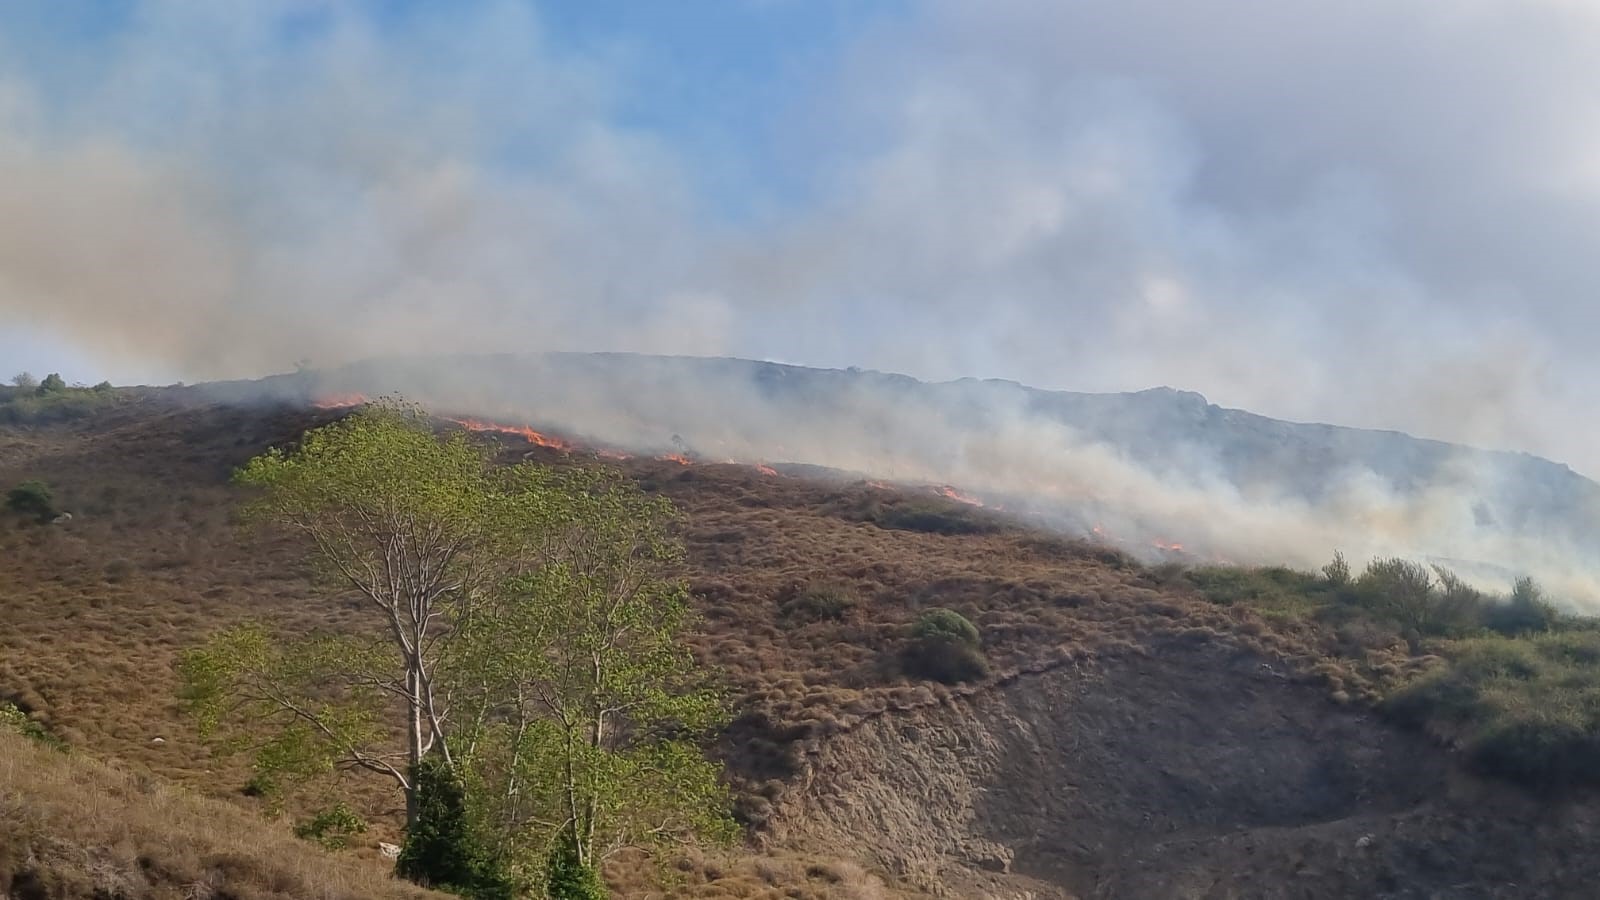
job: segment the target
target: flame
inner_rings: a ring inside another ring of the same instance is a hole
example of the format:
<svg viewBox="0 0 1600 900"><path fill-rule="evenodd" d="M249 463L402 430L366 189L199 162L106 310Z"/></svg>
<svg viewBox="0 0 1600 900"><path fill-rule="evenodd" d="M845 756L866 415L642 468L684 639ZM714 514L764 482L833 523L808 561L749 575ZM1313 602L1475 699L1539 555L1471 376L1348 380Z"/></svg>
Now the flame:
<svg viewBox="0 0 1600 900"><path fill-rule="evenodd" d="M865 485L870 488L881 490L891 490L892 488L888 484L878 481L869 480L865 482Z"/></svg>
<svg viewBox="0 0 1600 900"><path fill-rule="evenodd" d="M1179 543L1167 542L1158 539L1152 541L1152 546L1164 551L1175 552L1183 552L1185 548L1183 544Z"/></svg>
<svg viewBox="0 0 1600 900"><path fill-rule="evenodd" d="M663 461L671 461L685 466L692 465L693 461L684 455L678 454L666 454L657 458Z"/></svg>
<svg viewBox="0 0 1600 900"><path fill-rule="evenodd" d="M982 501L974 497L958 491L953 487L948 485L944 485L936 488L936 492L949 499L972 506L981 507L985 505Z"/></svg>
<svg viewBox="0 0 1600 900"><path fill-rule="evenodd" d="M515 426L486 422L481 420L446 417L448 421L458 424L471 431L516 435L536 445L565 452L571 452L578 448L570 442L546 435L526 426Z"/></svg>
<svg viewBox="0 0 1600 900"><path fill-rule="evenodd" d="M371 401L366 395L355 392L344 392L324 395L312 400L310 405L319 409L336 409L352 407L366 404Z"/></svg>
<svg viewBox="0 0 1600 900"><path fill-rule="evenodd" d="M776 476L779 474L776 469L765 464L761 464L757 463L755 467L761 474L769 476Z"/></svg>

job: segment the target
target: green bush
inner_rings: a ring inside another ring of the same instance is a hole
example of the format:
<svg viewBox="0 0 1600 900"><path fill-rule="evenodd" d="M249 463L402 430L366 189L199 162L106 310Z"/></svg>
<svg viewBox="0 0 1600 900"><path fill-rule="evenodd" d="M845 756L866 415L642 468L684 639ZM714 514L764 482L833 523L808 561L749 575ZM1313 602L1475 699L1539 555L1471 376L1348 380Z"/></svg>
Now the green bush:
<svg viewBox="0 0 1600 900"><path fill-rule="evenodd" d="M570 837L564 836L548 856L546 879L546 895L552 900L608 900L610 894L595 868L580 862L575 844Z"/></svg>
<svg viewBox="0 0 1600 900"><path fill-rule="evenodd" d="M976 626L960 614L948 609L934 608L922 613L912 626L912 640L902 652L902 668L909 675L933 680L946 684L954 684L981 679L989 674L988 662L981 649L981 636Z"/></svg>
<svg viewBox="0 0 1600 900"><path fill-rule="evenodd" d="M1402 723L1423 728L1459 746L1471 764L1489 774L1546 787L1579 784L1600 784L1600 634L1587 631L1516 639L1496 637L1457 641L1449 647L1448 663L1385 698L1379 709Z"/></svg>
<svg viewBox="0 0 1600 900"><path fill-rule="evenodd" d="M1315 612L1321 603L1335 595L1331 585L1310 574L1283 567L1248 568L1228 566L1209 566L1186 571L1185 578L1210 602L1228 606L1242 604L1269 614L1287 618L1302 618Z"/></svg>
<svg viewBox="0 0 1600 900"><path fill-rule="evenodd" d="M946 638L977 647L981 642L980 634L976 626L966 618L955 611L943 608L930 608L919 615L912 628L912 636L919 639L933 637Z"/></svg>
<svg viewBox="0 0 1600 900"><path fill-rule="evenodd" d="M62 740L50 732L40 723L30 717L20 708L8 701L0 701L0 730L8 731L39 742L56 750L65 751L68 747Z"/></svg>
<svg viewBox="0 0 1600 900"><path fill-rule="evenodd" d="M44 378L37 387L38 394L60 393L67 391L67 384L59 373L51 373Z"/></svg>
<svg viewBox="0 0 1600 900"><path fill-rule="evenodd" d="M489 851L473 826L468 813L465 790L456 774L439 758L428 756L412 769L418 808L416 821L408 830L396 867L397 874L419 884L477 900L508 900L516 895L514 885L498 859Z"/></svg>
<svg viewBox="0 0 1600 900"><path fill-rule="evenodd" d="M1321 569L1327 583L1336 588L1343 588L1351 582L1352 574L1350 567L1341 551L1335 551L1333 559Z"/></svg>
<svg viewBox="0 0 1600 900"><path fill-rule="evenodd" d="M48 521L58 514L55 506L53 493L46 483L36 480L29 480L21 483L8 492L6 502L7 508L14 512L34 517L41 521Z"/></svg>
<svg viewBox="0 0 1600 900"><path fill-rule="evenodd" d="M1530 578L1524 577L1516 581L1510 595L1505 602L1485 604L1481 616L1484 627L1504 635L1517 635L1550 630L1560 621L1560 615L1556 608L1545 600L1541 588Z"/></svg>
<svg viewBox="0 0 1600 900"><path fill-rule="evenodd" d="M69 388L63 391L46 393L10 391L7 396L0 396L0 424L38 425L69 421L91 415L123 400L119 392Z"/></svg>
<svg viewBox="0 0 1600 900"><path fill-rule="evenodd" d="M328 850L345 849L351 836L366 833L367 823L343 803L343 801L320 811L310 819L295 825L294 832L297 837L314 842Z"/></svg>

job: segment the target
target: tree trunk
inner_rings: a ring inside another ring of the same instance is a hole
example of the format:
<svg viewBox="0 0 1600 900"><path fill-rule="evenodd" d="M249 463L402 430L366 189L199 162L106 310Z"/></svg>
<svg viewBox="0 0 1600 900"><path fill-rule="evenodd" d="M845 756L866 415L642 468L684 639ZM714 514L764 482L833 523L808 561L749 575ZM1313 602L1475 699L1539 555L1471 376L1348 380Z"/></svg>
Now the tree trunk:
<svg viewBox="0 0 1600 900"><path fill-rule="evenodd" d="M408 663L406 680L409 709L407 720L408 728L408 741L409 783L406 789L406 825L408 830L415 825L418 814L416 775L423 753L423 719L419 673L415 664Z"/></svg>

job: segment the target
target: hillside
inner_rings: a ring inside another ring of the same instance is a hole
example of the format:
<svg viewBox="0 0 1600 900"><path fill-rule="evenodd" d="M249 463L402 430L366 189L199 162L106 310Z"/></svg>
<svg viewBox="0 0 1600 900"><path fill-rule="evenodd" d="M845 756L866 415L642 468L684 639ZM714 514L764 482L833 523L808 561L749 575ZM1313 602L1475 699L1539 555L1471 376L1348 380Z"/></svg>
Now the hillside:
<svg viewBox="0 0 1600 900"><path fill-rule="evenodd" d="M84 897L261 900L316 897L331 900L444 898L390 877L388 868L369 853L366 859L330 855L232 804L203 799L163 781L64 754L13 734L0 732L0 895L19 900Z"/></svg>
<svg viewBox="0 0 1600 900"><path fill-rule="evenodd" d="M681 508L692 590L701 615L694 650L732 685L739 715L717 746L736 788L749 846L734 855L689 856L677 862L674 896L812 897L963 896L1513 896L1578 894L1600 871L1591 849L1596 806L1584 789L1550 799L1470 773L1435 741L1381 722L1366 703L1438 662L1431 649L1380 635L1351 650L1319 622L1212 599L1172 567L1144 565L1106 545L1060 537L914 484L885 484L795 465L770 467L641 458L606 461ZM110 762L122 778L155 778L243 804L244 771L210 756L175 710L174 656L226 624L263 616L297 630L359 628L354 612L320 599L297 544L232 527L237 498L227 475L248 457L341 413L292 403L218 404L202 391L133 393L79 418L0 429L0 485L47 480L72 520L51 526L7 519L0 528L0 592L9 625L0 636L0 691L83 755ZM907 674L908 622L933 606L957 609L981 628L991 676L952 687ZM362 854L394 836L395 797L357 788L359 811L374 822ZM624 896L659 896L651 869L623 859L607 873ZM563 464L594 459L499 434L503 455Z"/></svg>
<svg viewBox="0 0 1600 900"><path fill-rule="evenodd" d="M1446 561L1487 585L1532 573L1584 606L1600 602L1600 562L1585 536L1600 528L1600 486L1563 465L1523 454L1480 450L1391 432L1280 421L1207 403L1199 394L1162 388L1118 395L1039 390L1011 382L970 380L928 384L905 376L858 370L827 370L745 360L600 354L549 354L394 359L207 388L218 398L270 396L298 400L398 392L438 410L524 424L644 453L686 453L703 459L817 464L879 478L950 484L1061 531L1109 535L1137 554L1154 543L1182 544L1199 555L1246 563L1320 564L1337 548L1361 557L1396 552Z"/></svg>

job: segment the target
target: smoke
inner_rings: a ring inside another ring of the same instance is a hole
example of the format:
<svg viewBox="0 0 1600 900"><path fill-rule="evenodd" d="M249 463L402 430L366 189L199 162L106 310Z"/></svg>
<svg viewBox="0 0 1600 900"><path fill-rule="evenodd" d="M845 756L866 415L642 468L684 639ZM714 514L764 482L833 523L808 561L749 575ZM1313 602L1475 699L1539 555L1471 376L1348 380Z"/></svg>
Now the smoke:
<svg viewBox="0 0 1600 900"><path fill-rule="evenodd" d="M1200 396L1165 390L1118 395L1061 394L988 380L934 384L873 372L809 369L722 359L558 354L390 360L268 382L265 389L298 397L398 391L438 412L537 428L591 444L652 454L688 452L698 460L814 464L865 477L956 488L1030 521L1082 536L1093 532L1149 556L1157 545L1181 544L1191 560L1320 567L1337 549L1356 561L1394 554L1441 563L1488 590L1504 591L1516 577L1532 574L1573 607L1600 611L1600 561L1585 540L1600 524L1600 487L1561 466L1523 455L1484 452L1392 434L1284 423L1209 405Z"/></svg>
<svg viewBox="0 0 1600 900"><path fill-rule="evenodd" d="M1600 122L1590 87L1600 76L1600 15L1571 0L1358 0L1348 3L923 1L853 15L842 5L735 4L707 33L736 48L746 26L800 23L769 47L805 46L737 103L691 102L732 92L755 69L716 66L623 25L614 40L576 41L550 8L508 0L443 5L292 0L141 1L79 19L54 3L0 11L0 330L43 336L101 359L106 373L164 371L192 380L281 372L303 358L325 367L387 354L596 350L739 356L900 371L935 380L978 374L1083 391L1178 385L1232 406L1299 421L1331 421L1545 454L1600 473L1588 400L1600 379L1588 342L1600 319L1588 292L1600 274ZM1338 546L1492 560L1513 570L1570 568L1566 546L1490 544L1475 516L1485 496L1523 489L1498 469L1432 470L1433 489L1397 488L1390 474L1340 473L1314 497L1254 488L1209 447L1166 469L1028 411L990 418L941 456L943 412L864 401L861 428L807 442L771 411L733 396L720 406L748 418L751 434L784 436L784 453L752 438L747 452L1023 494L1097 492L1142 520L1168 515L1196 540L1307 563ZM624 437L636 411L599 409L612 395L515 408ZM686 102L659 84L708 84ZM679 415L709 436L718 423Z"/></svg>

